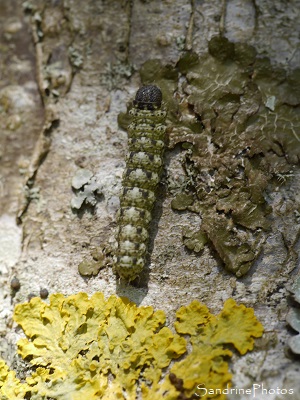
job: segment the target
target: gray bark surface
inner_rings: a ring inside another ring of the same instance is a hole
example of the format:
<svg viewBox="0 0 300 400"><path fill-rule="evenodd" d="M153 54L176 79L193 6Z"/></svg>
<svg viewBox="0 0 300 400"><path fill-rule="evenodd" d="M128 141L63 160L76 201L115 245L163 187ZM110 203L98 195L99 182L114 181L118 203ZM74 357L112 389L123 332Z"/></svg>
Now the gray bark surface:
<svg viewBox="0 0 300 400"><path fill-rule="evenodd" d="M222 34L232 42L240 42L254 45L259 57L268 57L273 65L288 71L298 67L300 59L300 1L251 0L203 1L198 0L110 1L77 0L43 1L0 0L0 174L0 356L12 365L14 359L16 342L20 335L12 321L13 306L17 303L26 301L30 293L38 295L41 288L47 288L50 293L60 292L67 295L83 291L91 294L99 290L107 296L117 293L141 305L151 305L166 312L170 326L178 308L196 299L206 304L214 314L220 311L225 300L232 297L238 302L255 309L255 314L265 327L265 333L253 352L243 357L235 357L231 365L235 387L247 387L257 383L269 388L294 388L294 396L267 395L266 399L300 399L299 362L287 349L287 340L295 334L287 326L285 318L289 308L288 288L299 271L299 222L295 218L295 211L300 212L300 163L294 165L292 175L282 184L278 182L267 187L266 195L272 208L272 226L265 238L262 251L247 274L241 279L223 269L223 261L209 245L200 253L188 251L182 241L183 228L198 228L201 223L200 215L192 212L176 213L171 206L174 195L166 185L156 214L148 282L135 287L117 280L107 258L97 276L83 277L78 274L78 265L84 260L92 261L91 254L108 248L114 235L115 219L127 145L127 133L118 126L118 115L126 111L141 83L139 70L147 60L157 60L173 69L185 50L201 55L207 53L208 43L213 36ZM78 170L83 168L91 171L96 179L99 195L95 209L83 208L77 213L72 210L72 180ZM166 173L170 182L186 175L182 165L184 151L177 146L168 150L166 156ZM9 282L15 275L20 280L21 288L13 297ZM231 399L248 399L240 395Z"/></svg>

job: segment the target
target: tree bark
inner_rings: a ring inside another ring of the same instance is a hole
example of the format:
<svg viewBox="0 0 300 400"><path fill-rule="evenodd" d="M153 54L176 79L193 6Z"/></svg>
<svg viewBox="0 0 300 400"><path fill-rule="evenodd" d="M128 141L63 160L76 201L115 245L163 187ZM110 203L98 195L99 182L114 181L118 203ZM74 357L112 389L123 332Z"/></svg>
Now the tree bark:
<svg viewBox="0 0 300 400"><path fill-rule="evenodd" d="M107 296L117 293L139 304L163 308L169 317L170 326L177 309L195 299L204 303L214 312L219 312L225 300L230 297L255 309L255 313L265 327L265 334L254 352L233 361L231 366L235 387L249 387L255 382L269 388L294 388L294 399L300 399L299 361L287 351L287 341L293 334L287 327L285 318L289 308L288 288L299 271L298 258L300 229L296 218L300 212L299 184L299 131L295 130L294 162L284 162L284 174L280 169L276 179L269 179L264 192L265 199L271 209L270 230L264 232L261 249L247 274L240 278L224 269L224 260L213 238L212 229L207 221L208 244L199 252L188 251L183 242L183 231L190 229L196 233L204 219L204 213L184 207L184 212L172 209L172 202L180 192L180 182L187 182L186 157L189 148L179 146L185 133L192 136L192 130L184 119L190 114L203 116L195 104L188 101L189 72L194 72L192 64L188 64L187 71L178 70L178 62L186 54L204 58L209 54L208 45L213 37L225 37L232 43L252 45L257 53L256 59L268 58L272 74L279 69L290 78L276 78L281 84L294 79L292 86L297 94L300 79L294 71L300 61L299 38L299 1L249 0L206 1L194 0L113 1L75 0L42 1L0 0L1 37L0 86L0 197L0 356L12 364L14 358L17 335L11 319L14 304L26 301L30 292L38 296L41 288L47 288L50 293L62 292L67 295L81 291L91 294L99 290ZM94 263L91 254L108 250L113 234L127 146L127 134L119 125L138 88L150 75L164 84L165 102L169 112L168 127L170 144L166 156L166 174L154 220L150 270L137 287L118 281L109 265L109 255L97 276L82 277L77 273L80 262ZM73 176L81 169L90 170L95 178L98 193L96 207L81 207L78 212L71 209ZM10 281L16 275L22 288L12 296ZM299 113L299 102L296 94L288 103ZM266 86L264 104L273 99ZM281 155L284 160L287 151L284 147ZM207 130L209 124L202 120Z"/></svg>

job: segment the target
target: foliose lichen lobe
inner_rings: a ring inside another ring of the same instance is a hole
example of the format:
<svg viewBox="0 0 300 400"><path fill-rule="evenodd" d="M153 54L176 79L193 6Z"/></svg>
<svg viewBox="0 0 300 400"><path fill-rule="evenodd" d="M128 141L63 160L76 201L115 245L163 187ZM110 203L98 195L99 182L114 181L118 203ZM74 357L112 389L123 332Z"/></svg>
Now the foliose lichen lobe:
<svg viewBox="0 0 300 400"><path fill-rule="evenodd" d="M35 369L23 384L1 359L0 362L0 398L9 400L29 398L35 400L54 398L60 400L89 398L90 399L135 399L139 396L145 400L160 399L173 400L182 397L186 398L193 395L199 382L205 381L210 387L224 388L231 380L227 359L233 352L226 347L231 344L241 355L253 349L254 338L262 336L263 328L254 315L253 310L242 305L237 305L233 299L226 300L222 311L216 316L210 313L207 307L195 300L190 305L181 307L177 312L177 320L174 326L176 333L166 326L166 318L163 310L154 311L152 307L138 307L126 299L113 296L106 300L102 293L95 293L90 299L85 292L66 297L59 293L50 295L50 305L36 297L27 303L16 305L14 319L23 329L27 338L18 340L18 351L22 358L30 360L30 363ZM166 376L165 371L172 360L174 364ZM191 350L187 350L187 339L190 343ZM175 361L183 355L182 361Z"/></svg>
<svg viewBox="0 0 300 400"><path fill-rule="evenodd" d="M266 198L266 190L271 186L280 184L290 175L294 165L299 164L300 144L299 130L300 126L300 88L297 82L299 70L287 71L272 65L268 59L259 57L254 47L244 43L230 43L226 38L217 36L210 40L207 53L200 57L193 53L187 51L170 73L170 67L164 67L154 60L145 63L140 72L143 82L150 81L155 74L155 81L164 89L164 95L168 101L169 112L168 116L171 128L169 132L169 148L173 148L180 143L184 150L183 167L186 173L186 178L172 202L172 208L177 211L190 211L199 213L202 220L200 229L208 238L225 264L226 269L239 276L245 275L259 254L272 222L272 210ZM188 243L184 236L183 241Z"/></svg>

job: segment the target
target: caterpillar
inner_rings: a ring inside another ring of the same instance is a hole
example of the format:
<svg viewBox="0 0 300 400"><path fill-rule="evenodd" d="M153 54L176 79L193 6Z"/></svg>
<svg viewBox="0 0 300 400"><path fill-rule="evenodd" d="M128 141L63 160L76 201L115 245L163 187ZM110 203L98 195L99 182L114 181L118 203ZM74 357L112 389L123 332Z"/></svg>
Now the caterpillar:
<svg viewBox="0 0 300 400"><path fill-rule="evenodd" d="M166 128L164 124L167 113L162 107L162 92L157 86L148 85L142 87L137 91L133 106L129 113L133 120L128 127L128 152L125 160L126 166L122 180L123 188L120 197L120 208L117 214L117 220L118 228L116 236L116 250L113 258L114 268L119 277L130 282L137 278L146 265L146 261L149 237L149 227L152 217L151 213L156 199L156 191L163 167L163 156L165 144L165 134Z"/></svg>

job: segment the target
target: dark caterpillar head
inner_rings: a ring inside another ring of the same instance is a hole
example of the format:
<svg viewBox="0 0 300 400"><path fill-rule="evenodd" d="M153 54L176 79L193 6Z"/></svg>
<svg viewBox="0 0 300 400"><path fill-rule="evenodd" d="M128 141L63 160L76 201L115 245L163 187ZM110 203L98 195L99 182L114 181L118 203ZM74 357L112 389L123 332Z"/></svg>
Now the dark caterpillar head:
<svg viewBox="0 0 300 400"><path fill-rule="evenodd" d="M162 94L161 89L154 85L148 85L142 87L137 91L135 99L133 103L137 108L142 109L146 109L151 110L156 109L161 107L162 98Z"/></svg>

